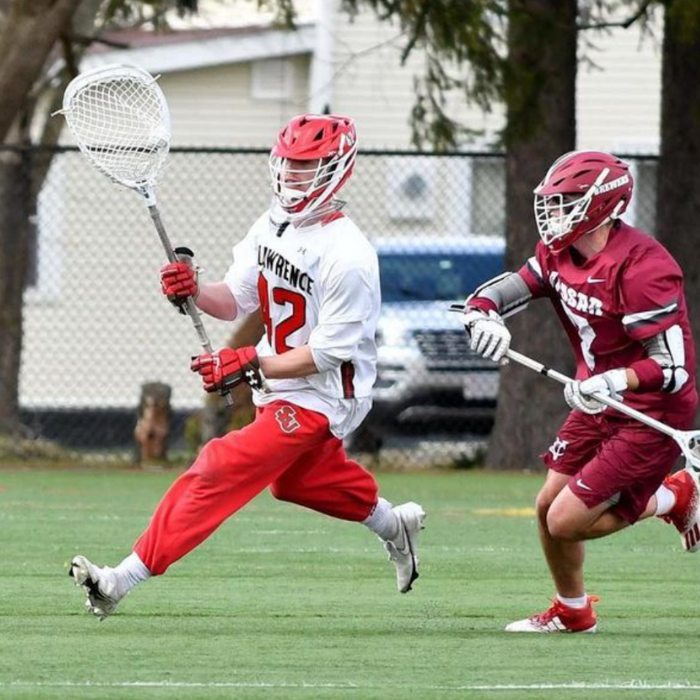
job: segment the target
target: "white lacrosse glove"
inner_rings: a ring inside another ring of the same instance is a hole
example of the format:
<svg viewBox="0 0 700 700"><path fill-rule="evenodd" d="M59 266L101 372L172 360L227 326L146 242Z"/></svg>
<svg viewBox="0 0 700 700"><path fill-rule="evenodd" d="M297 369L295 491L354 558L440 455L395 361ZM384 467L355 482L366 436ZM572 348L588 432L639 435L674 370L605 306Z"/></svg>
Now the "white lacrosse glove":
<svg viewBox="0 0 700 700"><path fill-rule="evenodd" d="M567 403L571 408L592 415L602 412L607 406L591 396L596 394L622 401L621 392L628 390L628 383L625 369L613 369L581 381L574 381L567 383L564 389L564 396Z"/></svg>
<svg viewBox="0 0 700 700"><path fill-rule="evenodd" d="M470 349L477 354L487 359L491 359L496 362L501 361L510 346L511 334L506 327L502 318L499 314L492 310L487 313L479 308L467 308L462 318L467 334L470 338Z"/></svg>

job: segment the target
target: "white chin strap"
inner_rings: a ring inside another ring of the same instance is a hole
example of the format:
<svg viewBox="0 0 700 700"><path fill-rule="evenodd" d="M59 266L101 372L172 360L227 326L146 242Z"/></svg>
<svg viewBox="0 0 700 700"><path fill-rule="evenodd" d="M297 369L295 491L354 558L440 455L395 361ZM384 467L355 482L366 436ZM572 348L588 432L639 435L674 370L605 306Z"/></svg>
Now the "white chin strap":
<svg viewBox="0 0 700 700"><path fill-rule="evenodd" d="M339 211L344 206L344 202L333 198L314 208L307 207L298 212L292 212L282 206L278 198L274 196L272 201L271 210L271 218L276 225L286 222L292 223L297 226L305 225L308 220L315 221L324 216L332 212Z"/></svg>
<svg viewBox="0 0 700 700"><path fill-rule="evenodd" d="M280 184L276 191L276 195L280 202L281 206L288 208L292 208L301 202L305 198L306 193L294 188Z"/></svg>
<svg viewBox="0 0 700 700"><path fill-rule="evenodd" d="M283 192L276 196L277 201L285 213L287 220L292 221L298 221L332 208L335 206L329 198L330 194L326 193L312 200L298 212L290 211L304 199L304 195L297 191L291 190L302 196L297 196L294 201L289 199L285 200Z"/></svg>

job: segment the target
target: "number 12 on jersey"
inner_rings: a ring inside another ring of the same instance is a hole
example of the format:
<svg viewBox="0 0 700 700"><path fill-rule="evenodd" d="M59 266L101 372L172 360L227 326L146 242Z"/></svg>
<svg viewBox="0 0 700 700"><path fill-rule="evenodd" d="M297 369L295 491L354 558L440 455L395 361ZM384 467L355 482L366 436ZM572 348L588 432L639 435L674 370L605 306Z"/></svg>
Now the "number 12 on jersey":
<svg viewBox="0 0 700 700"><path fill-rule="evenodd" d="M269 284L261 272L258 277L258 292L262 317L266 330L267 338L270 345L274 350L276 354L281 354L293 348L286 343L287 339L291 334L305 326L306 322L306 298L301 294L284 287L273 287L270 294ZM274 321L283 315L284 311L277 312L271 305L290 307L291 312L281 320Z"/></svg>

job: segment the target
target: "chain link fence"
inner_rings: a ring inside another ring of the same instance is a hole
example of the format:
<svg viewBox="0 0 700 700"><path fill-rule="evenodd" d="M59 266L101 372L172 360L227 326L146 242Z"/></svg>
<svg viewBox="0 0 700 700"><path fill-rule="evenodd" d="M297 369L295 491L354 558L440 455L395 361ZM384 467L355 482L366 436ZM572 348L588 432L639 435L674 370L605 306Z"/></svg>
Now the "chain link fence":
<svg viewBox="0 0 700 700"><path fill-rule="evenodd" d="M37 202L30 273L24 301L24 324L19 391L22 422L35 434L74 448L97 450L131 449L142 385L153 381L171 388L172 423L171 447L184 446L187 419L198 414L205 403L199 380L188 368L190 356L200 351L196 335L187 318L179 315L165 302L159 290L158 270L165 256L141 197L102 178L73 148L56 150ZM458 316L447 311L450 301L460 300L477 285L502 270L505 221L505 172L503 155L476 153L439 155L372 151L362 153L343 196L348 202L346 210L379 250L384 304L378 335L379 359L374 411L348 445L351 450L388 451L409 448L414 460L448 463L467 453L490 431L498 385L497 370L469 355ZM156 195L172 243L194 249L205 280L220 280L231 262L231 250L269 203L267 149L174 149ZM633 158L638 191L627 220L653 230L656 159ZM236 325L204 318L214 348L229 343ZM533 222L533 248L537 236Z"/></svg>

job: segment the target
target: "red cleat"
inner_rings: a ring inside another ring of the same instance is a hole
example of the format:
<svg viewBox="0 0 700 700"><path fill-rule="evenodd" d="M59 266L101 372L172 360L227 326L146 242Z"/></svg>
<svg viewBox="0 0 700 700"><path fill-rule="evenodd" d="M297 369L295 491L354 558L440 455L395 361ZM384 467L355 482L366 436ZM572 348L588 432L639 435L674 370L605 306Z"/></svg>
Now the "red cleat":
<svg viewBox="0 0 700 700"><path fill-rule="evenodd" d="M698 494L698 489L695 479L687 470L683 469L668 476L664 480L663 485L673 492L676 502L668 514L661 516L665 521L674 525L681 535L682 546L687 552L694 552L700 550L700 512Z"/></svg>
<svg viewBox="0 0 700 700"><path fill-rule="evenodd" d="M577 632L586 633L594 633L597 629L597 618L592 604L598 602L598 596L588 596L588 605L583 608L572 608L565 605L555 598L551 607L545 611L525 619L513 622L505 627L505 631L512 632L530 632L541 633L560 632L573 633Z"/></svg>

